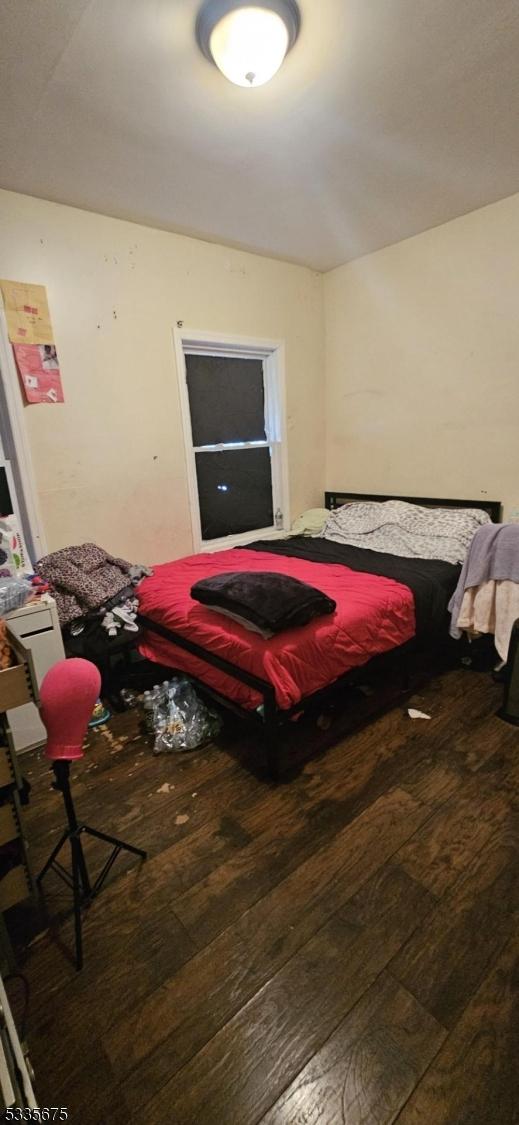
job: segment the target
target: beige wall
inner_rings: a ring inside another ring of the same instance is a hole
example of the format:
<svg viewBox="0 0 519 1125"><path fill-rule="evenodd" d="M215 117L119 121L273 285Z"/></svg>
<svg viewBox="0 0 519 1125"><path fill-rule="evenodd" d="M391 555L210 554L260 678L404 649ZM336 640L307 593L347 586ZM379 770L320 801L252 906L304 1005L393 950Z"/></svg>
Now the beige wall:
<svg viewBox="0 0 519 1125"><path fill-rule="evenodd" d="M325 276L327 407L327 487L387 493L497 499L505 502L505 514L519 505L519 201L519 194L340 268Z"/></svg>
<svg viewBox="0 0 519 1125"><path fill-rule="evenodd" d="M291 512L322 502L324 479L324 406L322 360L322 276L303 268L9 192L0 191L0 277L46 285L64 382L65 405L31 405L25 411L44 523L50 549L89 539L132 559L154 563L192 551L184 450L172 334L177 319L192 328L285 341Z"/></svg>
<svg viewBox="0 0 519 1125"><path fill-rule="evenodd" d="M49 549L88 538L128 557L157 562L192 550L185 463L172 332L177 319L192 328L286 340L289 459L292 515L322 502L322 487L378 492L502 499L507 513L519 507L518 451L519 447L519 194L322 276L295 266L0 190L0 276L46 284L62 367L66 401L63 406L31 406L25 412Z"/></svg>

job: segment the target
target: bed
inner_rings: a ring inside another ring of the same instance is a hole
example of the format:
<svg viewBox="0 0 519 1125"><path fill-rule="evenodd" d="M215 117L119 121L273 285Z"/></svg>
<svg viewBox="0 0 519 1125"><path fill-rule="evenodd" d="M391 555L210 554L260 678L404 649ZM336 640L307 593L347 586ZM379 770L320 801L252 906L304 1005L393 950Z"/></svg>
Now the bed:
<svg viewBox="0 0 519 1125"><path fill-rule="evenodd" d="M155 567L153 576L144 580L139 588L139 618L144 632L138 649L146 659L186 673L196 684L220 703L264 726L269 772L277 778L279 766L279 732L281 725L351 678L353 672L385 654L406 653L414 646L433 648L446 634L446 607L457 581L460 567L435 559L412 559L300 536L277 540L260 541L230 550L199 554ZM274 572L291 575L323 591L336 602L336 612L295 629L289 629L267 640L195 601L189 596L192 585L205 576L241 570ZM501 518L499 502L380 496L342 492L326 492L325 505L331 512L353 501L402 500L422 507L483 509L495 523Z"/></svg>

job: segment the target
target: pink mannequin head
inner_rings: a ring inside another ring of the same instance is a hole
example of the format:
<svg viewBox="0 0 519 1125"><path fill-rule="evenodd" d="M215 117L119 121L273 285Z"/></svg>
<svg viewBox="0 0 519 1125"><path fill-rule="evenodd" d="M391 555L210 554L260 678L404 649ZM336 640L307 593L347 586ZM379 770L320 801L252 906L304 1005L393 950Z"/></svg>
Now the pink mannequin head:
<svg viewBox="0 0 519 1125"><path fill-rule="evenodd" d="M47 673L40 686L40 695L41 703L40 714L47 731L46 757L52 760L73 760L83 756L83 743L91 715L101 687L101 676L96 666L89 661L78 657L57 662Z"/></svg>

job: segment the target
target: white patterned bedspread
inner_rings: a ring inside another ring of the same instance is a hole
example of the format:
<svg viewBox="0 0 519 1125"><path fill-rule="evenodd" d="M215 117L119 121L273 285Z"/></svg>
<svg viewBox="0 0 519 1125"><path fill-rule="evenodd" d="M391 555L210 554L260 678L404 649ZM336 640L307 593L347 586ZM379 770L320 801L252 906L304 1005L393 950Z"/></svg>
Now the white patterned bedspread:
<svg viewBox="0 0 519 1125"><path fill-rule="evenodd" d="M462 509L430 508L395 500L382 502L366 501L349 503L331 513L320 536L333 541L408 558L439 559L456 564L463 561L471 541L477 529L482 525L491 521L489 515L481 509Z"/></svg>

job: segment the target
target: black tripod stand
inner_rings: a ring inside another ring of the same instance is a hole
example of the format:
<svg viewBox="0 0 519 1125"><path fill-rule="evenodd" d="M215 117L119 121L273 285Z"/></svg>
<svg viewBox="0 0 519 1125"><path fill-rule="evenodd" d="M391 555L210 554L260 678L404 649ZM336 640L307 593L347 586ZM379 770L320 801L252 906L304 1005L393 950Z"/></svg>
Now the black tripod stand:
<svg viewBox="0 0 519 1125"><path fill-rule="evenodd" d="M52 869L73 891L74 903L76 951L76 969L81 970L83 963L82 938L82 908L88 906L99 893L112 866L121 851L125 850L146 859L146 852L115 837L96 830L85 824L78 822L70 788L70 762L66 760L56 760L52 766L56 779L52 787L62 792L69 826L63 834L37 878L39 886L47 872ZM93 884L90 879L83 851L81 837L84 833L112 845L112 850L102 869ZM71 873L58 861L57 856L66 842L70 840L72 865Z"/></svg>

